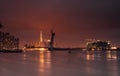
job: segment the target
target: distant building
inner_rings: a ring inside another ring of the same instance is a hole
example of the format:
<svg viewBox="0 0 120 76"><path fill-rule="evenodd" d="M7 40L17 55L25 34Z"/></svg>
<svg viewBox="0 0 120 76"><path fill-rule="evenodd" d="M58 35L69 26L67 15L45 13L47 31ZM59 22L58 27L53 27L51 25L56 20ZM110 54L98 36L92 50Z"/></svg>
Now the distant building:
<svg viewBox="0 0 120 76"><path fill-rule="evenodd" d="M104 41L99 40L92 42L88 42L87 45L88 50L107 50L111 49L111 45L109 41Z"/></svg>
<svg viewBox="0 0 120 76"><path fill-rule="evenodd" d="M41 30L40 32L39 36L39 40L33 43L27 44L25 44L23 49L26 50L45 50L49 47L50 43L50 40L46 39L43 38L43 34Z"/></svg>
<svg viewBox="0 0 120 76"><path fill-rule="evenodd" d="M1 32L0 30L0 50L12 50L20 48L19 47L19 39L11 35L10 34L10 33Z"/></svg>

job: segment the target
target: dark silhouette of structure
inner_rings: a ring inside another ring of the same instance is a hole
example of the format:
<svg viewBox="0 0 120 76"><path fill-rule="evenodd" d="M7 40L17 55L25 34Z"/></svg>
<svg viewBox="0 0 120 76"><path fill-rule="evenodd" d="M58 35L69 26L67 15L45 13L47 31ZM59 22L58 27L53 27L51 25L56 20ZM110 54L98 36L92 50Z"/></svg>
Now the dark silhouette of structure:
<svg viewBox="0 0 120 76"><path fill-rule="evenodd" d="M71 50L81 50L81 48L67 48L61 47L63 48L59 47L54 47L54 44L55 32L54 33L52 29L51 31L51 36L50 43L48 49L48 50L53 51L58 51L56 50L63 51L68 51L68 53L71 53Z"/></svg>
<svg viewBox="0 0 120 76"><path fill-rule="evenodd" d="M54 33L52 29L51 32L51 36L50 43L49 47L50 45L49 49L52 50L53 50L54 44L54 43L55 31Z"/></svg>
<svg viewBox="0 0 120 76"><path fill-rule="evenodd" d="M0 22L0 28L4 27L3 26Z"/></svg>

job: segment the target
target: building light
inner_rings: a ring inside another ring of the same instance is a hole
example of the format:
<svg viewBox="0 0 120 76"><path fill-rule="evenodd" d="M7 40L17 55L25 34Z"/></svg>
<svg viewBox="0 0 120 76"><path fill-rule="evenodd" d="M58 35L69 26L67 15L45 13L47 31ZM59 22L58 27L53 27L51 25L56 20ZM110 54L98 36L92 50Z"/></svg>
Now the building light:
<svg viewBox="0 0 120 76"><path fill-rule="evenodd" d="M47 42L50 42L52 40L47 40Z"/></svg>
<svg viewBox="0 0 120 76"><path fill-rule="evenodd" d="M115 47L111 47L111 49L116 50L118 48L114 46Z"/></svg>

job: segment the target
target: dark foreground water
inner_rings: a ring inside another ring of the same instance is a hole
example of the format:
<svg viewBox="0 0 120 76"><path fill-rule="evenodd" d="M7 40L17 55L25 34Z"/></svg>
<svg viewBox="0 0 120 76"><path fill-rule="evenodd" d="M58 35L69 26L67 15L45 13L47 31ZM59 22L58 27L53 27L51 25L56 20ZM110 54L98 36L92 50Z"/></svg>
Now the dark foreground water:
<svg viewBox="0 0 120 76"><path fill-rule="evenodd" d="M112 51L111 53L110 51L104 52L98 52L80 51L68 53L67 51L63 52L64 51L56 51L52 52L48 51L41 52L37 51L30 51L32 52L16 53L0 53L0 76L120 76L120 52Z"/></svg>

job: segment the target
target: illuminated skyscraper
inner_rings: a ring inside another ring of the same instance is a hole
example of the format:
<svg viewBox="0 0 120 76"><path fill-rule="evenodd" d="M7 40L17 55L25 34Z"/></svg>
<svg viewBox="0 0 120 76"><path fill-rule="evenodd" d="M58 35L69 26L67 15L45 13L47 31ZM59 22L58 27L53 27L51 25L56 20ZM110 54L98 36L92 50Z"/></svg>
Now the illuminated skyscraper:
<svg viewBox="0 0 120 76"><path fill-rule="evenodd" d="M41 47L45 47L44 44L43 34L41 30L40 32L40 36L39 40L40 38L39 43L40 48Z"/></svg>
<svg viewBox="0 0 120 76"><path fill-rule="evenodd" d="M40 42L43 42L43 35L41 30L40 33Z"/></svg>

